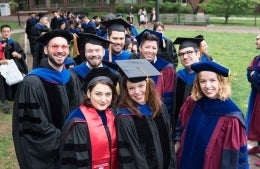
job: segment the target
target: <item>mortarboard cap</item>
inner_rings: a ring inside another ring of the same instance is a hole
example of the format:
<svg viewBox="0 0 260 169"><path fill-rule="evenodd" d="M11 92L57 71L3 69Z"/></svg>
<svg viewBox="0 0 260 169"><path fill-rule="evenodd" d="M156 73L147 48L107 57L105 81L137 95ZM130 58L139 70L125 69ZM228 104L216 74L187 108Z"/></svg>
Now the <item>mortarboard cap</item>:
<svg viewBox="0 0 260 169"><path fill-rule="evenodd" d="M69 31L65 30L54 30L47 32L39 37L36 41L45 45L47 45L51 39L55 38L56 37L61 37L65 38L69 43L73 38L73 36Z"/></svg>
<svg viewBox="0 0 260 169"><path fill-rule="evenodd" d="M174 44L179 44L179 50L184 49L182 48L192 47L198 49L199 47L200 42L204 39L200 38L191 38L181 37L177 37L173 43Z"/></svg>
<svg viewBox="0 0 260 169"><path fill-rule="evenodd" d="M37 15L39 20L43 17L47 17L47 13L40 13Z"/></svg>
<svg viewBox="0 0 260 169"><path fill-rule="evenodd" d="M79 38L79 42L82 44L90 43L95 45L99 45L106 49L107 49L110 43L112 43L112 42L101 37L93 34L87 33L78 33Z"/></svg>
<svg viewBox="0 0 260 169"><path fill-rule="evenodd" d="M85 91L90 87L88 86L90 86L96 82L100 80L103 80L109 83L114 85L116 87L118 80L118 76L114 73L107 67L99 67L91 69L91 71L84 77L82 85L82 90Z"/></svg>
<svg viewBox="0 0 260 169"><path fill-rule="evenodd" d="M161 75L161 74L150 62L145 59L131 59L129 60L116 60L116 62L119 67L121 71L120 73L124 73L123 74L130 82L134 83L139 82L145 80L149 77Z"/></svg>
<svg viewBox="0 0 260 169"><path fill-rule="evenodd" d="M213 61L206 61L202 62L198 62L191 65L191 69L195 72L198 73L202 71L209 71L214 72L221 75L225 77L229 77L230 75L230 70L227 68Z"/></svg>
<svg viewBox="0 0 260 169"><path fill-rule="evenodd" d="M194 37L195 38L199 38L204 39L204 36L200 34Z"/></svg>
<svg viewBox="0 0 260 169"><path fill-rule="evenodd" d="M115 19L103 21L100 23L105 26L108 30L109 31L114 31L125 32L126 27L127 28L130 28L131 26L130 24L123 19L121 18L117 18L119 19Z"/></svg>
<svg viewBox="0 0 260 169"><path fill-rule="evenodd" d="M142 40L145 40L149 37L147 36L153 35L157 38L159 45L160 46L161 46L163 42L162 41L162 33L154 31L147 29L146 29L143 31L135 37L139 45L141 44Z"/></svg>

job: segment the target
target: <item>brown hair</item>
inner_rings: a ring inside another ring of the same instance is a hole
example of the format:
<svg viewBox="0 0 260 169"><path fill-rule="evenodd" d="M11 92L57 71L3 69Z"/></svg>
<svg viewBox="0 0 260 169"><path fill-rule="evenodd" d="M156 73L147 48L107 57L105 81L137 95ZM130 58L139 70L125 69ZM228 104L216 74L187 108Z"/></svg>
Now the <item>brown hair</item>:
<svg viewBox="0 0 260 169"><path fill-rule="evenodd" d="M155 22L153 26L153 31L157 31L156 30L160 25L163 29L164 30L165 29L164 24L161 22Z"/></svg>
<svg viewBox="0 0 260 169"><path fill-rule="evenodd" d="M231 77L225 77L221 75L217 74L217 78L219 82L219 86L218 99L224 101L230 97L231 95L231 91L230 80L229 78ZM196 101L205 96L200 87L200 72L198 72L196 77L194 81L194 82L191 93L191 97Z"/></svg>
<svg viewBox="0 0 260 169"><path fill-rule="evenodd" d="M161 111L162 102L159 94L156 90L155 85L152 79L149 78L149 83L146 83L146 85L149 85L149 92L147 104L151 110L152 112L152 116L153 118L157 116ZM141 112L137 109L136 104L130 97L128 93L126 84L127 82L127 78L124 78L122 82L122 92L121 99L118 106L120 107L118 108L127 108L132 112L139 117L143 116L142 115Z"/></svg>

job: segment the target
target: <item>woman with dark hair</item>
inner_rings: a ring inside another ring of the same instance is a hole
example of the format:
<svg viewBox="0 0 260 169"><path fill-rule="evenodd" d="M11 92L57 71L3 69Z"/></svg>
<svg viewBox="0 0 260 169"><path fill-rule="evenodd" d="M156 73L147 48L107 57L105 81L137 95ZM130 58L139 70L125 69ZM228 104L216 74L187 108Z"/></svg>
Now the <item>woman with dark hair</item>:
<svg viewBox="0 0 260 169"><path fill-rule="evenodd" d="M117 153L116 130L114 124L114 114L110 108L116 103L117 99L116 87L118 77L111 72L109 68L100 67L98 68L93 68L84 79L82 87L85 93L83 101L79 108L75 109L70 115L66 121L62 133L60 156L60 164L62 169L94 168L113 169L117 169Z"/></svg>
<svg viewBox="0 0 260 169"><path fill-rule="evenodd" d="M117 138L118 142L119 168L122 169L175 169L175 156L172 135L172 130L169 116L165 105L163 104L157 91L154 83L150 76L157 76L160 74L146 59L136 59L134 60L124 60L116 61L123 72L123 79L121 85L121 99L118 106L119 108L116 117Z"/></svg>

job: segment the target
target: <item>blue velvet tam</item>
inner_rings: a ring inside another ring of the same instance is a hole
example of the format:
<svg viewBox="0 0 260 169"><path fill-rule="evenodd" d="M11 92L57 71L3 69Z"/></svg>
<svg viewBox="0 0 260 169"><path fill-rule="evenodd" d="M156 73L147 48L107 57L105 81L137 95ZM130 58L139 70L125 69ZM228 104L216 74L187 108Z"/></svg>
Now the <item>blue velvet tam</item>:
<svg viewBox="0 0 260 169"><path fill-rule="evenodd" d="M37 38L36 41L45 45L47 45L51 39L55 38L56 37L61 37L65 38L68 42L69 43L72 39L73 41L73 36L69 31L65 30L57 30L59 29L55 30L49 31Z"/></svg>
<svg viewBox="0 0 260 169"><path fill-rule="evenodd" d="M179 50L184 49L182 48L193 47L194 49L198 49L201 41L204 39L202 38L191 38L181 37L177 37L173 43L174 44L179 44Z"/></svg>
<svg viewBox="0 0 260 169"><path fill-rule="evenodd" d="M135 37L139 45L140 45L142 41L148 40L151 39L147 36L155 36L155 39L159 42L159 46L162 46L163 42L162 33L154 31L147 29L146 29L143 31Z"/></svg>
<svg viewBox="0 0 260 169"><path fill-rule="evenodd" d="M119 72L131 82L134 83L140 82L147 79L149 77L158 76L162 74L150 63L150 62L145 59L132 59L128 60L116 60L117 65L119 66L120 70Z"/></svg>
<svg viewBox="0 0 260 169"><path fill-rule="evenodd" d="M202 71L209 71L214 72L225 77L229 77L231 74L230 70L227 68L213 61L205 61L203 62L198 62L191 65L191 69L195 72L198 73Z"/></svg>
<svg viewBox="0 0 260 169"><path fill-rule="evenodd" d="M100 23L108 29L108 32L113 31L125 32L126 28L130 28L131 26L130 24L123 19L122 18L118 18L116 19L108 20L100 22Z"/></svg>
<svg viewBox="0 0 260 169"><path fill-rule="evenodd" d="M95 45L99 45L106 49L108 48L110 43L112 43L112 42L101 37L93 34L87 33L78 33L79 39L79 43L83 44L90 43Z"/></svg>

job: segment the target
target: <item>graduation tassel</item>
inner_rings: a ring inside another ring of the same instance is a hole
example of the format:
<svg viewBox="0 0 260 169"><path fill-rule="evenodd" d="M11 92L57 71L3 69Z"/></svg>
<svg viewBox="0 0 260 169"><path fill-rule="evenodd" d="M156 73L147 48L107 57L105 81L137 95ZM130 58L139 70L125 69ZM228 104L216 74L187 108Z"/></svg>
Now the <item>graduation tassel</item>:
<svg viewBox="0 0 260 169"><path fill-rule="evenodd" d="M112 55L111 44L109 44L108 52L110 53L108 53L109 57L109 63L113 62L112 61ZM106 38L109 39L109 37Z"/></svg>
<svg viewBox="0 0 260 169"><path fill-rule="evenodd" d="M146 84L145 97L145 101L147 102L149 98L149 83L150 83L148 74L142 69L143 68L138 67L146 76L146 80L145 78Z"/></svg>
<svg viewBox="0 0 260 169"><path fill-rule="evenodd" d="M147 77L146 80L146 85L145 98L146 103L147 102L149 98L149 86L150 80L149 82L149 77Z"/></svg>
<svg viewBox="0 0 260 169"><path fill-rule="evenodd" d="M79 54L78 48L77 41L78 36L74 34L73 35L73 56L78 56Z"/></svg>
<svg viewBox="0 0 260 169"><path fill-rule="evenodd" d="M162 39L163 44L163 48L166 48L166 44L165 39Z"/></svg>

